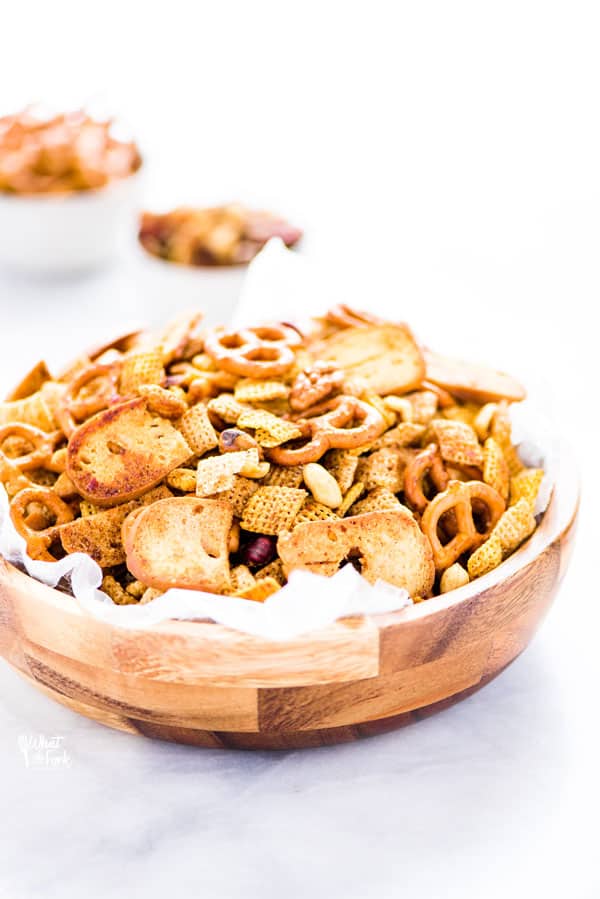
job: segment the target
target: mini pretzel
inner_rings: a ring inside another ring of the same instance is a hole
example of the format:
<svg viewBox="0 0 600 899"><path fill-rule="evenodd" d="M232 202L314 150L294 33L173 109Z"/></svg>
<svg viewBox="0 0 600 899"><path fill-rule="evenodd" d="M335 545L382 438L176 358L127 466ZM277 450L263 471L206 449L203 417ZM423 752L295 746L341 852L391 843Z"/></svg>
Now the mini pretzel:
<svg viewBox="0 0 600 899"><path fill-rule="evenodd" d="M253 378L277 377L283 374L291 367L295 358L292 348L299 345L300 337L294 329L284 325L274 324L237 330L214 329L207 334L204 347L205 351L221 368L230 373Z"/></svg>
<svg viewBox="0 0 600 899"><path fill-rule="evenodd" d="M291 448L282 446L271 449L268 453L270 459L280 465L302 465L319 460L328 449L352 449L368 443L380 436L386 428L386 423L379 411L369 404L353 396L339 396L319 406L325 412L313 418L300 420L296 422L304 438L311 438L302 446ZM358 420L358 425L344 427Z"/></svg>
<svg viewBox="0 0 600 899"><path fill-rule="evenodd" d="M59 431L49 434L31 425L15 423L0 427L0 453L19 470L24 471L46 467L51 460L57 441L62 436ZM7 455L3 448L6 441L12 437L18 437L33 448L30 451L14 457Z"/></svg>
<svg viewBox="0 0 600 899"><path fill-rule="evenodd" d="M420 514L424 512L430 501L424 494L424 480L427 475L439 493L444 491L448 484L449 477L439 451L439 447L435 444L430 444L409 462L404 472L404 493L409 505Z"/></svg>
<svg viewBox="0 0 600 899"><path fill-rule="evenodd" d="M447 489L435 497L426 508L422 516L421 526L432 545L436 570L442 571L458 560L461 555L468 550L476 549L487 539L505 508L505 503L501 496L490 486L478 481L461 482L452 480ZM442 545L438 535L438 529L442 516L451 511L455 514L456 533L448 543ZM486 518L484 532L478 531L473 518L473 501L477 501L477 511L484 511Z"/></svg>
<svg viewBox="0 0 600 899"><path fill-rule="evenodd" d="M120 366L114 363L108 364L97 363L86 368L76 376L68 386L62 398L57 411L57 418L65 435L69 438L79 424L107 407L120 398L117 387L120 373ZM99 381L97 389L86 395L79 396L88 384L95 380Z"/></svg>
<svg viewBox="0 0 600 899"><path fill-rule="evenodd" d="M58 528L74 519L73 511L57 494L50 489L40 488L25 488L14 497L10 505L10 513L12 521L18 533L26 539L28 555L33 559L53 562L57 560L50 554L49 548L56 536ZM46 527L37 527L33 525L45 523L42 518L33 517L28 513L29 507L34 504L39 505L55 519L54 524Z"/></svg>

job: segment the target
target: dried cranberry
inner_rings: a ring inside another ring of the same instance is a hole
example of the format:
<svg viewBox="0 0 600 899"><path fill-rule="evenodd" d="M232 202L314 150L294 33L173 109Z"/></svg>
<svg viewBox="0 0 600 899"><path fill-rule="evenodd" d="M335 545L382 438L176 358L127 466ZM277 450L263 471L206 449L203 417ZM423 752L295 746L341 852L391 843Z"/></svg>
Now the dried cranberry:
<svg viewBox="0 0 600 899"><path fill-rule="evenodd" d="M276 538L274 537L261 535L254 538L245 546L242 553L244 563L249 566L254 567L261 567L269 563L274 557L276 553Z"/></svg>

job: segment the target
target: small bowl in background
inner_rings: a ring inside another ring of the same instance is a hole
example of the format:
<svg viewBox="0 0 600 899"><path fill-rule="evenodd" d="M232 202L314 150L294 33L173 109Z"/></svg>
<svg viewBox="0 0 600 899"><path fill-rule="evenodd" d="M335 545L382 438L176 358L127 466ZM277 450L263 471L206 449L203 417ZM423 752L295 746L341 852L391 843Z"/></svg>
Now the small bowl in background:
<svg viewBox="0 0 600 899"><path fill-rule="evenodd" d="M214 266L192 266L161 259L151 254L137 243L135 276L136 288L145 317L160 322L167 316L173 316L193 308L203 309L205 325L216 325L230 320L239 299L248 267L247 264Z"/></svg>
<svg viewBox="0 0 600 899"><path fill-rule="evenodd" d="M0 193L0 266L27 274L72 274L95 268L112 260L127 243L135 232L140 202L140 171L123 178L111 181L108 185L97 189L58 193L23 195Z"/></svg>

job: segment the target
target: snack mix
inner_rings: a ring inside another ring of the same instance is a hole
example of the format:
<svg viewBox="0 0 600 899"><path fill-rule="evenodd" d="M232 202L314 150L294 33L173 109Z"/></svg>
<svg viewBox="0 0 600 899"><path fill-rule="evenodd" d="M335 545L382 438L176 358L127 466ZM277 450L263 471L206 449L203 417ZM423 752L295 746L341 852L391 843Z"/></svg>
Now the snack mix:
<svg viewBox="0 0 600 899"><path fill-rule="evenodd" d="M139 169L142 161L135 143L121 141L112 134L112 121L96 121L80 110L47 118L38 117L29 109L19 113L0 118L0 192L19 194L66 193L103 187L111 181L126 177Z"/></svg>
<svg viewBox="0 0 600 899"><path fill-rule="evenodd" d="M230 204L224 206L202 209L183 207L161 214L146 212L142 214L139 233L139 240L144 249L153 255L169 261L194 266L224 266L244 264L252 260L271 237L280 237L288 248L300 241L302 231L280 218L268 212L251 210L237 204Z"/></svg>
<svg viewBox="0 0 600 899"><path fill-rule="evenodd" d="M534 506L544 471L525 467L511 439L509 405L525 398L523 388L508 375L447 358L420 348L408 327L338 305L304 331L280 322L239 329L203 328L200 314L181 317L159 334L131 333L78 359L54 379L40 361L0 406L0 479L10 499L11 518L33 559L52 561L72 552L86 552L103 568L103 590L118 604L146 603L173 586L263 601L281 588L292 570L301 569L329 576L349 562L369 581L383 580L407 590L415 602L460 587L494 569L535 531Z"/></svg>

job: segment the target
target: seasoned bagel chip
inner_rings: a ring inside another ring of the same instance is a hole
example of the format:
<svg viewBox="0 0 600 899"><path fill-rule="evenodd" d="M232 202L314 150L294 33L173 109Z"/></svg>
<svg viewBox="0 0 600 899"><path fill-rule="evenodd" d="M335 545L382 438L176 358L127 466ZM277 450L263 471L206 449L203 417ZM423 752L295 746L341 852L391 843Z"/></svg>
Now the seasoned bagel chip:
<svg viewBox="0 0 600 899"><path fill-rule="evenodd" d="M363 576L371 583L381 579L396 586L405 588L411 595L428 595L433 585L435 573L431 546L410 511L401 506L395 510L371 512L337 521L315 521L303 523L278 538L278 550L287 576L292 570L301 569L331 575L346 562L357 563Z"/></svg>
<svg viewBox="0 0 600 899"><path fill-rule="evenodd" d="M425 374L425 365L422 353L410 330L405 324L386 324L347 328L322 341L315 349L315 354L318 358L335 364L353 378L357 377L364 380L368 389L382 395L407 392L420 386Z"/></svg>
<svg viewBox="0 0 600 899"><path fill-rule="evenodd" d="M165 478L175 468L179 468L193 453L184 438L171 422L148 410L145 399L140 397L108 408L89 419L74 432L68 443L67 473L82 496L100 506L112 506L138 497Z"/></svg>
<svg viewBox="0 0 600 899"><path fill-rule="evenodd" d="M163 590L173 587L219 592L228 586L230 570L228 544L232 521L232 510L229 503L219 500L190 497L174 497L161 500L134 512L134 520L129 526L126 518L123 527L123 541L126 553L126 564L132 575L145 585Z"/></svg>

